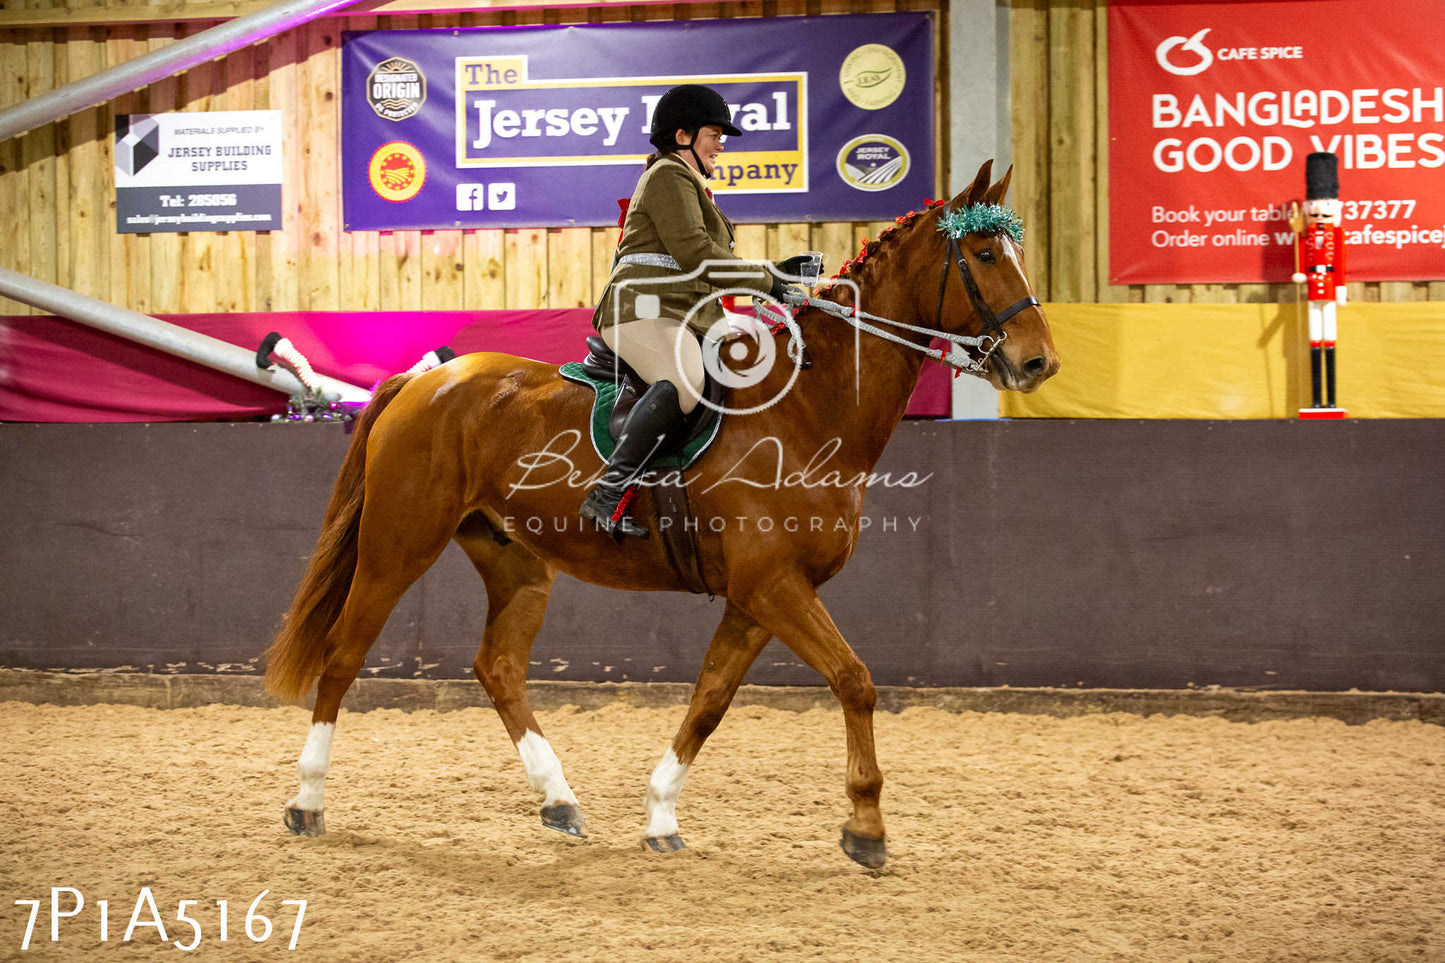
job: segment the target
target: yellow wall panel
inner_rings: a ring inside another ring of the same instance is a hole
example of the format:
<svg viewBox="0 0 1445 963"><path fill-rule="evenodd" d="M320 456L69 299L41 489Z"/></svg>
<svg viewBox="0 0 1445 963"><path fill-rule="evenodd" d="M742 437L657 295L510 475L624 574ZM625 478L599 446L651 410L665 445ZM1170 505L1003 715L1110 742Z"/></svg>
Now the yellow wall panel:
<svg viewBox="0 0 1445 963"><path fill-rule="evenodd" d="M1059 373L1032 394L1001 393L1000 410L1004 417L1242 419L1291 418L1309 401L1310 383L1306 330L1300 307L1291 302L1280 304L1044 304L1062 363ZM1436 418L1445 416L1445 307L1435 303L1358 303L1339 308L1338 404L1356 418Z"/></svg>

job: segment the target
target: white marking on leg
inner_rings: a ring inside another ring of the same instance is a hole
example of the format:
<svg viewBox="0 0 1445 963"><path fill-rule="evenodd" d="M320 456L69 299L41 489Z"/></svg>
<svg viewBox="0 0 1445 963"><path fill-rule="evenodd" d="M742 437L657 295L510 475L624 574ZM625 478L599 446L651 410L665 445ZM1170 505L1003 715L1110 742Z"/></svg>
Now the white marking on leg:
<svg viewBox="0 0 1445 963"><path fill-rule="evenodd" d="M311 729L297 765L300 778L300 789L297 795L287 804L289 808L318 812L323 811L324 781L328 772L332 739L335 727L334 723L314 723Z"/></svg>
<svg viewBox="0 0 1445 963"><path fill-rule="evenodd" d="M669 747L664 756L652 773L646 797L646 808L648 819L646 838L662 838L680 833L675 815L675 805L687 775L688 767L680 762L673 749Z"/></svg>
<svg viewBox="0 0 1445 963"><path fill-rule="evenodd" d="M559 761L545 738L529 729L516 744L530 786L544 797L543 807L564 803L577 805L577 799L567 783Z"/></svg>

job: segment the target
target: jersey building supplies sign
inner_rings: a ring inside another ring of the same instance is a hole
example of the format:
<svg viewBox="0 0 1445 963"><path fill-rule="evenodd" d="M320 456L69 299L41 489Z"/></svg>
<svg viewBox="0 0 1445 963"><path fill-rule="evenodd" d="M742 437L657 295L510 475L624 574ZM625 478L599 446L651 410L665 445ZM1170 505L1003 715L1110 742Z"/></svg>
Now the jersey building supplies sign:
<svg viewBox="0 0 1445 963"><path fill-rule="evenodd" d="M1304 199L1305 156L1313 151L1337 154L1350 280L1424 280L1445 278L1445 23L1439 0L1341 0L1157 3L1122 0L1109 7L1110 280L1114 283L1287 282L1293 269L1293 238L1287 221L1289 201Z"/></svg>
<svg viewBox="0 0 1445 963"><path fill-rule="evenodd" d="M652 110L665 90L683 83L706 83L724 96L743 135L728 139L711 185L729 216L738 221L883 220L915 207L934 192L932 15L890 14L542 27L348 32L343 43L342 157L345 228L371 230L608 225L618 221L618 199L630 197L648 153Z"/></svg>
<svg viewBox="0 0 1445 963"><path fill-rule="evenodd" d="M247 230L266 231L281 228L282 194L282 113L278 110L116 115L115 168L117 232L140 233Z"/></svg>

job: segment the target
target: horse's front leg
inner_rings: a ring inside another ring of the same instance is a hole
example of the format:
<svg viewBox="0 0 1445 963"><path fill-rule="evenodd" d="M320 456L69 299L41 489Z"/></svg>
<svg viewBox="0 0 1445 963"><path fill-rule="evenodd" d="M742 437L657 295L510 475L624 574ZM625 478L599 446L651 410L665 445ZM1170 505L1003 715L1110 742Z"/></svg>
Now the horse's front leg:
<svg viewBox="0 0 1445 963"><path fill-rule="evenodd" d="M644 838L647 845L656 852L673 852L684 848L675 814L675 807L688 771L706 740L719 724L748 670L772 636L730 601L704 659L688 711L671 745L651 775L646 797L647 825Z"/></svg>
<svg viewBox="0 0 1445 963"><path fill-rule="evenodd" d="M880 803L883 778L876 759L872 720L877 694L868 669L843 638L811 584L801 579L779 580L741 598L734 596L746 612L825 678L842 707L846 724L848 761L846 787L854 812L842 827L841 846L852 859L869 868L880 868L886 861L885 835Z"/></svg>

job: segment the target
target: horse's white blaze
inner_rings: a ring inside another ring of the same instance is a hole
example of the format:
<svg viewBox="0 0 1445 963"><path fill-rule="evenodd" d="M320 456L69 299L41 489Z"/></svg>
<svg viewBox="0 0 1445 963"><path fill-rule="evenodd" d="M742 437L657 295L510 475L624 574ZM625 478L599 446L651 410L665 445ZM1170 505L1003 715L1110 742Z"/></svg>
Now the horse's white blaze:
<svg viewBox="0 0 1445 963"><path fill-rule="evenodd" d="M296 768L300 776L300 791L287 805L291 808L319 812L323 810L324 781L329 769L331 745L335 727L334 723L314 723L311 729Z"/></svg>
<svg viewBox="0 0 1445 963"><path fill-rule="evenodd" d="M530 785L535 791L544 796L543 806L550 806L562 803L577 805L577 799L565 780L560 763L547 741L538 733L528 730L516 745Z"/></svg>
<svg viewBox="0 0 1445 963"><path fill-rule="evenodd" d="M646 798L646 808L648 819L646 834L647 838L660 838L680 834L675 814L676 801L682 790L688 768L679 761L674 751L670 746L650 777Z"/></svg>

